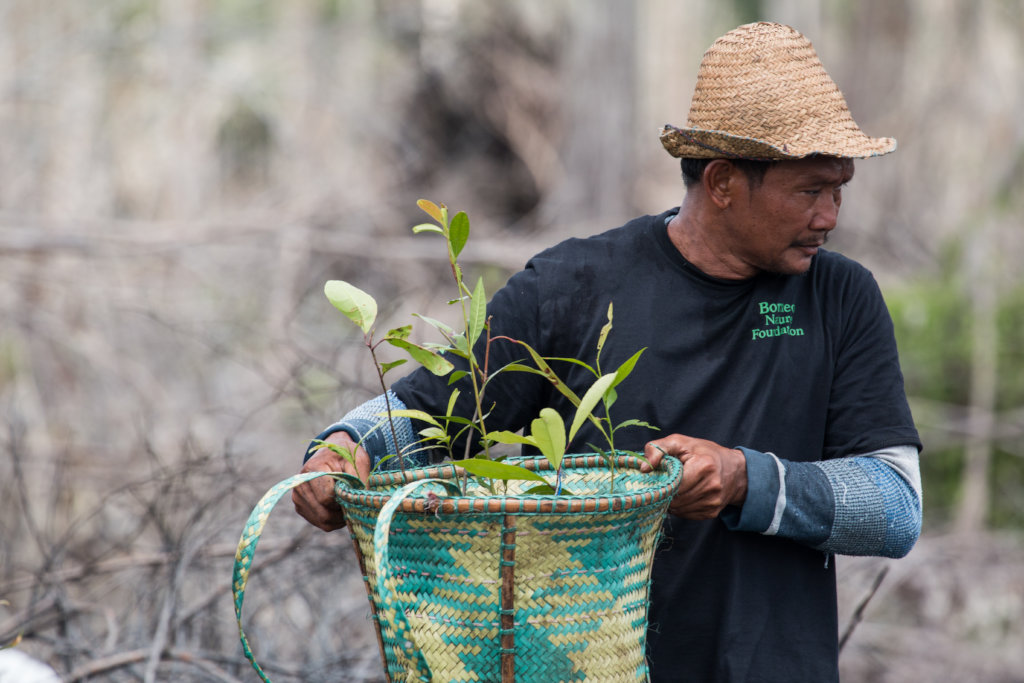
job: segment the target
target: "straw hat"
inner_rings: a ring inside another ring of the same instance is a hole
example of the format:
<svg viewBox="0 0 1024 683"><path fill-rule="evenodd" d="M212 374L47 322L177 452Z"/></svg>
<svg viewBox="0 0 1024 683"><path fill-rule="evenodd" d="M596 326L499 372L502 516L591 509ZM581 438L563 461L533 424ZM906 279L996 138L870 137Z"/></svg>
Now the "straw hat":
<svg viewBox="0 0 1024 683"><path fill-rule="evenodd" d="M865 135L852 119L843 95L826 71L809 40L793 28L775 23L762 22L740 26L719 38L705 53L700 66L686 128L667 125L661 129L661 143L672 156L690 158L739 158L781 160L799 158L817 154L849 158L861 158L882 155L894 150L897 142L892 138L872 138Z"/></svg>

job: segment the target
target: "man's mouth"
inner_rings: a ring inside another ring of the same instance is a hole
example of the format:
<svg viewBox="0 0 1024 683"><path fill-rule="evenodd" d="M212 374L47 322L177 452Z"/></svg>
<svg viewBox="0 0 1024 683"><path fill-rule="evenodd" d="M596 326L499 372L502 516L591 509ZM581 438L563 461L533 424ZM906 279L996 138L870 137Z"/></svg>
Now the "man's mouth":
<svg viewBox="0 0 1024 683"><path fill-rule="evenodd" d="M796 243L794 246L809 256L813 256L817 254L818 249L825 243L821 241L816 241L814 242Z"/></svg>

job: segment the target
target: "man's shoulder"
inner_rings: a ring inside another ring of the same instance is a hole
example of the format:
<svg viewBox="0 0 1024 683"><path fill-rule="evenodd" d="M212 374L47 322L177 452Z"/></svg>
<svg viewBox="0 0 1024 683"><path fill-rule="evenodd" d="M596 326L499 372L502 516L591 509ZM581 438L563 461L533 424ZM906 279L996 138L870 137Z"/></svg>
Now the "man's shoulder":
<svg viewBox="0 0 1024 683"><path fill-rule="evenodd" d="M610 259L618 259L629 253L627 249L649 241L652 233L659 225L664 225L665 217L671 215L675 210L669 210L661 214L640 216L629 221L622 225L583 237L570 237L538 253L531 259L530 264L535 266L539 264L552 261L564 264L579 264Z"/></svg>
<svg viewBox="0 0 1024 683"><path fill-rule="evenodd" d="M852 258L834 251L820 249L815 259L812 268L817 280L835 284L841 284L845 283L860 284L874 282L874 276L868 268Z"/></svg>

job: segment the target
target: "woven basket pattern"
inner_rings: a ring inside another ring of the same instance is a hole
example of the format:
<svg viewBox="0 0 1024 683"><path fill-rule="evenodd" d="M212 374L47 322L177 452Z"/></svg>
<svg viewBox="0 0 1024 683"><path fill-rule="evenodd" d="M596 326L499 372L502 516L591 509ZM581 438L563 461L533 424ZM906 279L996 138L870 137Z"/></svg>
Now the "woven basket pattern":
<svg viewBox="0 0 1024 683"><path fill-rule="evenodd" d="M448 495L440 486L426 481L416 495L398 501L385 539L380 538L381 510L394 492L416 479L454 478L455 468L428 468L374 476L367 493L341 480L337 488L364 571L390 680L481 681L643 681L648 676L644 656L650 566L666 508L682 471L677 460L666 458L666 469L653 474L637 472L633 458L620 458L614 495L607 494L609 476L603 460L595 456L570 456L565 462L565 484L576 496L525 496L514 486L502 497L475 490L465 497ZM387 545L387 572L378 572L382 539ZM525 459L529 465L544 470L544 459Z"/></svg>

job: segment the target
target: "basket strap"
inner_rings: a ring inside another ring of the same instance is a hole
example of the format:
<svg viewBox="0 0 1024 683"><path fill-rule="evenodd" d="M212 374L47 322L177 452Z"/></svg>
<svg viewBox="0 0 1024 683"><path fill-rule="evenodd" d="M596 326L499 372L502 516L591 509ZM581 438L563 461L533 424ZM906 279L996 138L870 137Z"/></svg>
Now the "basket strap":
<svg viewBox="0 0 1024 683"><path fill-rule="evenodd" d="M432 681L432 674L423 654L416 644L405 613L408 607L398 597L397 580L394 576L390 562L389 543L391 525L397 510L406 499L425 486L440 484L450 489L457 495L459 491L458 486L450 481L438 479L423 479L407 484L393 494L381 510L374 530L374 550L376 571L377 593L389 619L395 628L396 641L416 668L416 672L421 681Z"/></svg>
<svg viewBox="0 0 1024 683"><path fill-rule="evenodd" d="M337 472L308 472L295 475L278 483L265 493L250 515L244 528L236 552L233 572L232 585L236 618L244 654L264 683L271 683L269 678L256 661L242 627L241 615L244 593L254 558L256 546L271 511L284 494L305 483L323 476L328 476L338 479L348 478L362 486L354 476Z"/></svg>

